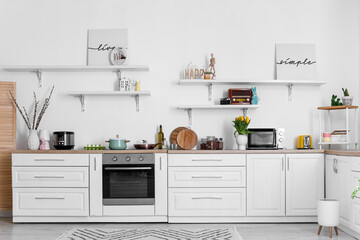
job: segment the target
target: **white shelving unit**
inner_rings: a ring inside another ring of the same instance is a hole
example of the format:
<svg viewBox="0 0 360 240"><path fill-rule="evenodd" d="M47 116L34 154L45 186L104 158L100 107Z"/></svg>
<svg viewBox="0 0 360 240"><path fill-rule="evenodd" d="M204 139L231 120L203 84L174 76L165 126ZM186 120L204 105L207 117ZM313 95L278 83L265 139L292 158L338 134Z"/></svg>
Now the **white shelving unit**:
<svg viewBox="0 0 360 240"><path fill-rule="evenodd" d="M324 132L325 128L327 132L332 132L331 127L331 111L338 110L344 110L346 111L345 124L346 136L347 138L345 142L321 142L323 141L318 142L320 148L321 150L323 145L346 145L347 149L350 149L350 145L354 145L355 150L356 149L358 144L358 137L357 116L357 112L358 106L348 105L345 105L341 106L336 106L318 107L319 113L319 138L321 141L322 137L322 133ZM355 132L355 141L350 141L349 133L348 133L350 129L349 126L349 110L354 110L355 120L354 124ZM323 111L327 111L327 128L323 127L322 124L322 113Z"/></svg>
<svg viewBox="0 0 360 240"><path fill-rule="evenodd" d="M2 68L7 71L14 72L32 72L36 73L38 80L40 89L43 85L43 80L42 73L45 72L117 72L119 80L121 77L121 72L126 71L149 71L149 66L145 65L130 65L108 66L93 66L81 65L77 66L71 65L57 65L53 66L41 65L36 65L32 66L3 66Z"/></svg>
<svg viewBox="0 0 360 240"><path fill-rule="evenodd" d="M136 106L136 110L138 113L139 109L139 100L140 96L150 96L152 92L148 91L73 91L75 92L70 92L67 94L80 98L81 106L81 111L84 112L85 110L85 96L135 96Z"/></svg>
<svg viewBox="0 0 360 240"><path fill-rule="evenodd" d="M188 112L188 118L189 126L192 126L192 110L195 109L240 109L243 111L243 115L246 116L247 114L247 110L250 109L255 109L260 107L260 105L181 105L177 108L180 109L187 110Z"/></svg>
<svg viewBox="0 0 360 240"><path fill-rule="evenodd" d="M218 79L214 80L194 79L181 79L179 82L180 85L208 85L208 100L211 101L212 97L213 85L252 85L275 86L288 86L288 100L291 101L292 99L292 90L293 86L321 86L327 83L319 81L301 80L249 80L233 79L235 80Z"/></svg>

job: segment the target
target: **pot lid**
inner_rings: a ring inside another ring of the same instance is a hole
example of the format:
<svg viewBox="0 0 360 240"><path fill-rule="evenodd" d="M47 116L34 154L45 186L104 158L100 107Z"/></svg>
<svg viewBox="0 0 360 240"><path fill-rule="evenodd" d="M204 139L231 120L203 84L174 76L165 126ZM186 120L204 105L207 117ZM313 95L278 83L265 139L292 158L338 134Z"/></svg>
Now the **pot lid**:
<svg viewBox="0 0 360 240"><path fill-rule="evenodd" d="M127 140L125 139L115 138L111 138L108 140L113 141L122 141L120 140L125 141Z"/></svg>

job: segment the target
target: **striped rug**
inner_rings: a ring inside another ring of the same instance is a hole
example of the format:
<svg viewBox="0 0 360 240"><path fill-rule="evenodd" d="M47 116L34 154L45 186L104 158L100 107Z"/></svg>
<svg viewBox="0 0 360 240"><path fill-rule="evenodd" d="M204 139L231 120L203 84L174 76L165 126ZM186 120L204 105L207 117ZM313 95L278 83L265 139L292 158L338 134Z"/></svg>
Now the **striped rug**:
<svg viewBox="0 0 360 240"><path fill-rule="evenodd" d="M201 229L197 228L179 229L117 229L95 228L77 228L69 231L60 236L57 240L240 240L242 239L237 232L235 228L215 228Z"/></svg>

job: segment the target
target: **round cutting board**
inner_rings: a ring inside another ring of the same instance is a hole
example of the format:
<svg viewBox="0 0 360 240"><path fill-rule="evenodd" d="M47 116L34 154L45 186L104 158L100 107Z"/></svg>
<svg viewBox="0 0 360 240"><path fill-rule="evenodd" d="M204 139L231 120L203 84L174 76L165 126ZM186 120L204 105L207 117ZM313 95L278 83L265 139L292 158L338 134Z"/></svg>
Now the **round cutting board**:
<svg viewBox="0 0 360 240"><path fill-rule="evenodd" d="M179 148L186 150L190 150L196 146L198 141L198 138L196 134L193 130L187 128L182 130L177 134L176 141L177 143Z"/></svg>
<svg viewBox="0 0 360 240"><path fill-rule="evenodd" d="M181 131L188 128L184 127L179 127L175 129L174 129L171 134L170 136L170 140L171 144L177 144L177 136L179 133Z"/></svg>

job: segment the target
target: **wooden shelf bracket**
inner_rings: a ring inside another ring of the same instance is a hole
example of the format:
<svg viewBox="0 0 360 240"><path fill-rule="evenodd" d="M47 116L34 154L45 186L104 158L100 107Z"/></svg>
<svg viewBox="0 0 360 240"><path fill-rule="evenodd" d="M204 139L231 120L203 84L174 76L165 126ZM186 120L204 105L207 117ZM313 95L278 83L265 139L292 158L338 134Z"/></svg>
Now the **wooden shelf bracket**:
<svg viewBox="0 0 360 240"><path fill-rule="evenodd" d="M43 87L42 72L40 69L38 69L35 71L38 79L38 87L41 88Z"/></svg>
<svg viewBox="0 0 360 240"><path fill-rule="evenodd" d="M81 110L83 112L85 112L85 95L81 94L83 95L80 95Z"/></svg>

